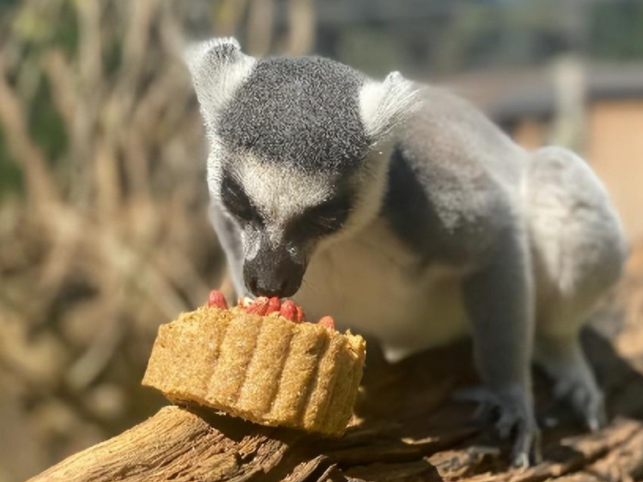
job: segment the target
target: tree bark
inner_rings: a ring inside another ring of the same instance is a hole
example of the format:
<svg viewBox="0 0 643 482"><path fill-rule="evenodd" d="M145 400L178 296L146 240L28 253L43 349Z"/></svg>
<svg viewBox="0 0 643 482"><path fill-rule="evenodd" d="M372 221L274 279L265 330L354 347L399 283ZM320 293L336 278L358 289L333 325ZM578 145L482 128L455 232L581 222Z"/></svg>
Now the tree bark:
<svg viewBox="0 0 643 482"><path fill-rule="evenodd" d="M532 482L553 479L564 481L608 481L637 480L643 478L643 424L639 419L643 413L643 341L639 350L632 348L631 337L641 340L641 326L617 329L608 328L612 342L594 332L586 333L584 346L595 367L598 378L606 393L612 422L604 429L592 435L565 417L565 412L553 411L561 419L557 427L543 429L543 463L526 470L510 470L507 466L508 442L497 439L491 426L474 425L470 420L474 407L453 402L450 395L455 387L475 382L469 346L465 344L429 352L391 366L377 357L371 343L365 378L354 421L342 439L320 439L292 430L264 427L220 414L173 406L163 408L153 417L116 437L73 456L34 478L30 482L175 481L331 481L517 481ZM540 416L550 414L553 404L548 380L536 376L536 397ZM628 361L613 347L626 346Z"/></svg>
<svg viewBox="0 0 643 482"><path fill-rule="evenodd" d="M260 480L332 480L333 473L337 472L333 464L324 456L304 456L301 445L295 442L302 437L298 433L284 430L266 429L260 426L227 417L194 412L177 406L170 406L162 409L148 420L113 438L79 453L31 479L32 482L72 482L91 481L95 482L130 481L179 481Z"/></svg>

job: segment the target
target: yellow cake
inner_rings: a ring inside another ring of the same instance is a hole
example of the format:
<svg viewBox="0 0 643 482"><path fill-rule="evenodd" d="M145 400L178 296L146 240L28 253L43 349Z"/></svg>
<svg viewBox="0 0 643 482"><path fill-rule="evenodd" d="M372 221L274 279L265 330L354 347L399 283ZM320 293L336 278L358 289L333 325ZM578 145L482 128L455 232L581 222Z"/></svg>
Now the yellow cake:
<svg viewBox="0 0 643 482"><path fill-rule="evenodd" d="M160 327L142 384L158 389L173 402L204 405L258 423L271 426L285 426L328 435L338 436L344 433L351 416L362 374L365 356L365 340L350 333L342 334L321 324L295 323L275 313L264 316L247 313L241 306L228 309L205 306L192 312L181 314L177 320Z"/></svg>

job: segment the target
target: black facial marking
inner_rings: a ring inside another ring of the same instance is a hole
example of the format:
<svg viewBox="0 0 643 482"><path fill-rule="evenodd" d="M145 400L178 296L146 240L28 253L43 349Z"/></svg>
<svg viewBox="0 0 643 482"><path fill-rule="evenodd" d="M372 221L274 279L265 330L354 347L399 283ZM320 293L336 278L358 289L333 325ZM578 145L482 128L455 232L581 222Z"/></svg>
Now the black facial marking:
<svg viewBox="0 0 643 482"><path fill-rule="evenodd" d="M404 157L402 150L398 145L391 155L388 185L386 197L382 213L388 221L391 228L406 245L424 257L429 257L431 248L436 240L433 231L435 224L431 220L436 217L433 212L426 192L412 168L410 161Z"/></svg>
<svg viewBox="0 0 643 482"><path fill-rule="evenodd" d="M312 57L290 59L280 58L260 60L247 80L240 87L219 118L217 133L229 148L248 151L263 160L290 164L315 173L321 168L342 170L356 165L367 153L371 143L366 133L359 114L359 91L365 80L363 75L347 66L327 59Z"/></svg>
<svg viewBox="0 0 643 482"><path fill-rule="evenodd" d="M352 199L348 193L342 193L316 206L310 207L302 214L293 220L288 228L288 238L298 241L331 234L342 228L345 224L351 211L352 205Z"/></svg>
<svg viewBox="0 0 643 482"><path fill-rule="evenodd" d="M236 181L232 175L224 173L221 185L221 199L227 211L239 220L243 222L261 224L262 220L254 205L252 204L241 184Z"/></svg>

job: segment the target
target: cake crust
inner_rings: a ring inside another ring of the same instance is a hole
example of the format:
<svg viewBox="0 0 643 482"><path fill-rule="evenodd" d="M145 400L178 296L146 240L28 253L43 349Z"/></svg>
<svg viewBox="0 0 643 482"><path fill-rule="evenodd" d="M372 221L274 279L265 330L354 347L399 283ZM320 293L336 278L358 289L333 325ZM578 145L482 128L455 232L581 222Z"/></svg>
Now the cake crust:
<svg viewBox="0 0 643 482"><path fill-rule="evenodd" d="M343 434L350 419L361 379L365 357L365 342L361 336L347 332L343 334L319 324L307 323L294 323L275 313L265 316L248 313L238 307L229 310L206 305L194 311L182 314L177 320L160 327L142 384L157 389L173 402L207 406L263 425L292 427L330 436L339 436Z"/></svg>

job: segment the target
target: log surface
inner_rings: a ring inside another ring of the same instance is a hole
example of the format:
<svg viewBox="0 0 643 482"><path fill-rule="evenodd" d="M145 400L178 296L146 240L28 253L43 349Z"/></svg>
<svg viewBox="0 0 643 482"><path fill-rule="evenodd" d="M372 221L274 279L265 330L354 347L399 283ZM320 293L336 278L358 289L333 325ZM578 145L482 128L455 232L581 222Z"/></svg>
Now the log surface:
<svg viewBox="0 0 643 482"><path fill-rule="evenodd" d="M475 381L468 343L426 353L392 366L383 362L370 344L364 386L357 408L357 415L345 436L338 440L314 438L292 430L263 427L227 416L173 406L162 409L155 416L114 438L71 457L34 478L30 482L177 481L305 481L310 482L333 481L516 481L533 482L554 479L568 482L643 481L643 329L639 323L617 327L611 322L585 334L584 345L606 394L611 423L597 433L586 433L550 397L550 385L540 374L536 378L537 412L541 420L559 419L556 426L543 429L543 463L526 470L507 470L507 442L497 439L491 427L475 425L470 420L475 407L453 402L450 395L455 388Z"/></svg>
<svg viewBox="0 0 643 482"><path fill-rule="evenodd" d="M90 448L67 459L31 480L35 481L68 482L93 481L170 481L267 480L281 480L290 475L289 480L302 480L321 467L326 471L333 468L322 458L305 458L295 442L301 436L295 432L279 430L279 433L270 434L270 430L224 416L194 412L174 405L162 409L153 417L116 437ZM270 472L270 478L264 478Z"/></svg>

